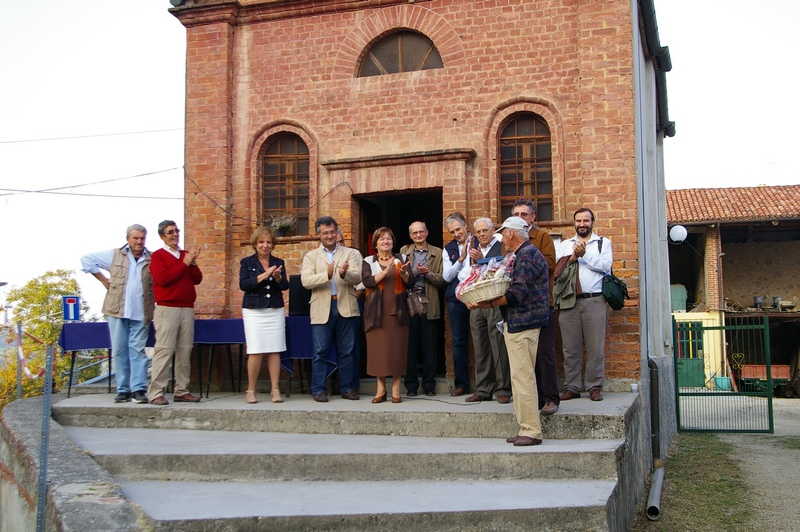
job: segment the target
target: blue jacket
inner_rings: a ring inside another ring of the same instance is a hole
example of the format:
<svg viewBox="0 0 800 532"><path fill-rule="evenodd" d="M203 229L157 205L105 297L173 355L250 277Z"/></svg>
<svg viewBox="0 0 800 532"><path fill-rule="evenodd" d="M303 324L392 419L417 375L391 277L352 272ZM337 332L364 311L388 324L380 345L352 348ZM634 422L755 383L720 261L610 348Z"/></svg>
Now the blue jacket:
<svg viewBox="0 0 800 532"><path fill-rule="evenodd" d="M265 308L284 308L284 301L282 291L289 289L289 282L284 261L271 255L270 256L269 266L282 266L281 283L276 282L272 277L258 284L257 277L265 271L258 258L257 253L242 259L240 263L239 286L244 292L242 307L250 309Z"/></svg>
<svg viewBox="0 0 800 532"><path fill-rule="evenodd" d="M530 329L546 327L548 323L550 295L548 270L546 260L542 254L537 248L526 241L516 250L511 285L505 295L508 304L501 307L501 311L509 332L515 333Z"/></svg>

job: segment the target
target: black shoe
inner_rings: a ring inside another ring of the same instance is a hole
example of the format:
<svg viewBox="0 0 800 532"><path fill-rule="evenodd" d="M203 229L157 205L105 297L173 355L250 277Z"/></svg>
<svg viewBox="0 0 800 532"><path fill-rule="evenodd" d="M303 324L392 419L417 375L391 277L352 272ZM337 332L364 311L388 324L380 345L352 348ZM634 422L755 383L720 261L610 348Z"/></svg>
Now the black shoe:
<svg viewBox="0 0 800 532"><path fill-rule="evenodd" d="M122 403L129 402L131 399L131 393L125 392L121 392L115 397L114 402L117 403Z"/></svg>
<svg viewBox="0 0 800 532"><path fill-rule="evenodd" d="M145 392L143 391L135 391L134 393L133 391L132 401L137 404L148 404L148 400Z"/></svg>
<svg viewBox="0 0 800 532"><path fill-rule="evenodd" d="M408 391L406 395L409 397L415 397L418 395L417 391Z"/></svg>
<svg viewBox="0 0 800 532"><path fill-rule="evenodd" d="M432 396L436 396L436 392L431 390L432 391L427 391L426 390L425 395L430 397Z"/></svg>

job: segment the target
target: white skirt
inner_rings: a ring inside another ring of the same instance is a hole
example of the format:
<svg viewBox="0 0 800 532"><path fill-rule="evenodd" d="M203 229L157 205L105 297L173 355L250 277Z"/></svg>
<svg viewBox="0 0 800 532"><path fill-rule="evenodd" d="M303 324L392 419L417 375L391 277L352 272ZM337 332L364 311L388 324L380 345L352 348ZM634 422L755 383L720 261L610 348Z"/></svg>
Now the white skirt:
<svg viewBox="0 0 800 532"><path fill-rule="evenodd" d="M285 316L283 308L274 308L252 309L242 308L247 354L281 353L286 350Z"/></svg>

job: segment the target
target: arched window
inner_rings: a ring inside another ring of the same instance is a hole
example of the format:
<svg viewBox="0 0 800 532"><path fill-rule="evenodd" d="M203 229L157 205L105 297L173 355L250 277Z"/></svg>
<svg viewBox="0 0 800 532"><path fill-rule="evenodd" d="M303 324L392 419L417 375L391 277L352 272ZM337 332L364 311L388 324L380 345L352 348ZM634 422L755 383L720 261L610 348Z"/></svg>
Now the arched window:
<svg viewBox="0 0 800 532"><path fill-rule="evenodd" d="M511 215L514 201L521 198L532 200L536 205L536 219L540 221L553 221L553 184L550 129L542 118L532 113L525 113L514 117L503 130L499 138L500 170L500 193L502 220Z"/></svg>
<svg viewBox="0 0 800 532"><path fill-rule="evenodd" d="M380 40L373 45L366 54L359 68L358 77L364 77L439 68L443 68L441 56L432 41L419 33L408 31L402 31L390 35Z"/></svg>
<svg viewBox="0 0 800 532"><path fill-rule="evenodd" d="M265 223L282 219L290 219L294 221L293 234L308 234L309 230L308 214L309 200L309 148L298 135L286 134L273 139L267 147L262 156L262 217Z"/></svg>

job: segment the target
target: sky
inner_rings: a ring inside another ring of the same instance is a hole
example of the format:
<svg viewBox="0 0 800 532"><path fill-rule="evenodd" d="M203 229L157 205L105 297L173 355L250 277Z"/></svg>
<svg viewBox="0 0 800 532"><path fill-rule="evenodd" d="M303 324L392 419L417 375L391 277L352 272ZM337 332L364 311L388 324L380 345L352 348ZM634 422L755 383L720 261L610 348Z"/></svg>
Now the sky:
<svg viewBox="0 0 800 532"><path fill-rule="evenodd" d="M124 245L126 227L136 222L149 228L147 245L152 251L162 246L156 230L161 219L173 219L183 229L183 138L185 78L185 28L168 12L169 0L38 0L34 2L0 0L0 230L4 244L0 268L0 280L10 284L0 288L0 307L9 289L55 269L75 270L84 298L99 315L105 290L92 276L79 271L81 255ZM661 45L669 47L673 68L667 75L669 114L678 134L663 141L667 189L796 184L800 182L791 157L800 142L800 108L793 102L800 75L787 59L800 43L800 2L793 0L655 0Z"/></svg>

